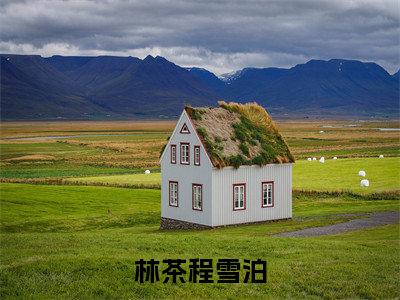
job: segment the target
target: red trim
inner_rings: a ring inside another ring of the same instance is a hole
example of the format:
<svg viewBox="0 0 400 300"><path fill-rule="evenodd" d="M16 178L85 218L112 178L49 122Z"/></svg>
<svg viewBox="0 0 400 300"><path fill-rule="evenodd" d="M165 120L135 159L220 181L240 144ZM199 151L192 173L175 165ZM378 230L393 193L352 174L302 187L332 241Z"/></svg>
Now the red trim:
<svg viewBox="0 0 400 300"><path fill-rule="evenodd" d="M200 166L201 161L201 157L200 159L201 154L200 154L201 152L200 147L199 145L195 145L194 148L194 165L199 166ZM198 163L196 163L196 149L198 149L199 153L198 159Z"/></svg>
<svg viewBox="0 0 400 300"><path fill-rule="evenodd" d="M202 184L192 183L192 209L198 211L202 211L203 209L202 210L203 204L203 186ZM201 188L201 205L200 209L194 207L194 194L193 189L194 187L198 187L199 185Z"/></svg>
<svg viewBox="0 0 400 300"><path fill-rule="evenodd" d="M237 184L233 184L233 190L232 188L233 194L232 193L233 206L233 210L236 211L242 210L246 210L246 183L235 183ZM234 190L236 186L244 186L244 207L242 208L235 208L235 204L234 201L235 203L234 194L235 194Z"/></svg>
<svg viewBox="0 0 400 300"><path fill-rule="evenodd" d="M193 128L195 129L194 131L197 137L200 141L203 147L204 150L205 148L205 152L212 166L214 166L212 162L211 158L208 153L206 149L202 140L198 134L196 129L195 128L192 121L191 120L189 116L186 112L185 110L185 112L192 127Z"/></svg>
<svg viewBox="0 0 400 300"><path fill-rule="evenodd" d="M170 147L170 163L172 164L176 164L176 155L177 157L176 152L177 154L176 144L171 144ZM175 151L174 159L173 161L172 150L174 147Z"/></svg>
<svg viewBox="0 0 400 300"><path fill-rule="evenodd" d="M190 134L190 132L186 123L184 123L180 131L181 134Z"/></svg>
<svg viewBox="0 0 400 300"><path fill-rule="evenodd" d="M174 207L179 207L179 183L176 181L169 181L168 188L169 186L168 193L169 206ZM176 183L177 187L177 205L171 205L171 183Z"/></svg>
<svg viewBox="0 0 400 300"><path fill-rule="evenodd" d="M190 165L190 143L185 142L181 142L180 145L180 164L186 165ZM183 163L182 160L183 156L182 158L182 145L187 145L188 147L188 162Z"/></svg>
<svg viewBox="0 0 400 300"><path fill-rule="evenodd" d="M274 207L274 181L263 181L265 182L261 182L261 207L264 208L269 208ZM272 205L264 205L263 196L264 196L263 193L263 188L264 184L272 184Z"/></svg>

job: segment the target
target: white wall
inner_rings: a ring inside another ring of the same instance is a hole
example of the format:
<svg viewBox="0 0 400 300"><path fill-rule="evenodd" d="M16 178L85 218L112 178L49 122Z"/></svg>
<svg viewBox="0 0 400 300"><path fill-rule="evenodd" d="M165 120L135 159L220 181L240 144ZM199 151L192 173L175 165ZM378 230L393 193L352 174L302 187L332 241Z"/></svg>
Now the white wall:
<svg viewBox="0 0 400 300"><path fill-rule="evenodd" d="M227 167L220 170L214 168L212 172L213 203L212 226L216 226L232 224L236 224L286 218L292 218L292 164L272 164L263 167L255 166L241 166L238 170L231 167ZM246 183L246 209L233 211L233 183ZM261 181L274 181L274 207L261 208Z"/></svg>
<svg viewBox="0 0 400 300"><path fill-rule="evenodd" d="M183 112L171 137L161 158L161 175L162 179L161 192L161 217L174 219L212 226L212 206L211 202L212 196L212 165L190 120L185 112ZM192 209L192 183L203 184L203 211L198 211ZM179 207L175 207L169 206L169 193L168 189L170 180L179 182ZM190 143L190 165L180 165L180 142L186 142ZM170 144L176 144L177 148L177 160L175 165L170 163ZM194 145L200 145L200 154L201 166L194 165ZM185 122L188 127L191 134L181 134L180 131Z"/></svg>

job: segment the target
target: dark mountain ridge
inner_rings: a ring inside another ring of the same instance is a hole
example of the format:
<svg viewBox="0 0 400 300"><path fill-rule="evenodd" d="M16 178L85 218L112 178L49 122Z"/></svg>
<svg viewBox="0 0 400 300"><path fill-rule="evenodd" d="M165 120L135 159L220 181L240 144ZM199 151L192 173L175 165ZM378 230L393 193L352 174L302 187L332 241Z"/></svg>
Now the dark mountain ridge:
<svg viewBox="0 0 400 300"><path fill-rule="evenodd" d="M399 72L392 75L375 63L368 63L352 60L332 59L328 61L314 60L288 68L246 68L222 79L207 70L199 68L183 68L159 56L153 57L149 55L145 58L104 56L93 57L83 56L54 56L46 58L35 55L15 55L1 54L1 116L2 120L21 119L69 119L144 118L174 117L179 114L185 104L196 106L215 105L217 100L222 99L241 102L256 101L267 108L273 114L278 115L373 116L399 116Z"/></svg>

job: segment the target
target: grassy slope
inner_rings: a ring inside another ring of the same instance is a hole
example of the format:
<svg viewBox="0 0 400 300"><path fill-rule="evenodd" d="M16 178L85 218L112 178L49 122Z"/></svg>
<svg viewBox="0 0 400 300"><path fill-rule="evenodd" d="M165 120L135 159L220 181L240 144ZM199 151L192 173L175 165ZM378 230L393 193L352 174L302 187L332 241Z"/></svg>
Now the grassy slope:
<svg viewBox="0 0 400 300"><path fill-rule="evenodd" d="M294 198L294 220L262 224L232 227L202 231L166 232L159 231L159 190L138 190L97 187L51 186L38 186L11 184L1 184L1 206L1 264L1 295L53 297L59 295L70 297L164 297L168 296L199 297L278 296L335 298L340 297L394 297L398 295L398 268L400 253L398 246L398 226L394 225L335 236L303 239L270 237L272 233L339 222L353 217L337 214L383 210L397 210L398 200L364 201L348 197L336 198L328 197L320 199L313 197ZM221 284L203 285L139 284L134 281L134 260L141 258L194 258L263 258L269 262L269 282L265 285L239 284L235 285Z"/></svg>

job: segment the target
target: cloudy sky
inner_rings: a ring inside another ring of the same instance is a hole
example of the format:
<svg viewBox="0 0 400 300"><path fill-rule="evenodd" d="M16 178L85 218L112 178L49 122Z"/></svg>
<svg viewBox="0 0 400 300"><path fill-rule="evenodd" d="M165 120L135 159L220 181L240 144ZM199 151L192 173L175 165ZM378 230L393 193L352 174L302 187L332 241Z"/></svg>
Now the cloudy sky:
<svg viewBox="0 0 400 300"><path fill-rule="evenodd" d="M148 54L163 56L179 65L204 67L219 74L239 69L247 66L258 67L276 66L287 67L313 59L345 58L377 62L392 73L398 70L400 65L400 31L399 27L400 11L398 0L366 1L337 0L259 1L154 1L149 0L135 1L85 1L1 0L0 5L0 53L55 55L111 55L144 57Z"/></svg>

